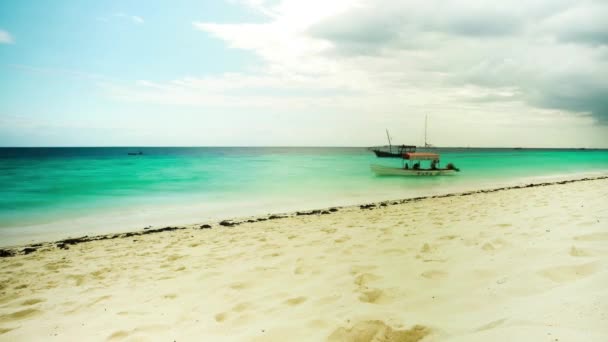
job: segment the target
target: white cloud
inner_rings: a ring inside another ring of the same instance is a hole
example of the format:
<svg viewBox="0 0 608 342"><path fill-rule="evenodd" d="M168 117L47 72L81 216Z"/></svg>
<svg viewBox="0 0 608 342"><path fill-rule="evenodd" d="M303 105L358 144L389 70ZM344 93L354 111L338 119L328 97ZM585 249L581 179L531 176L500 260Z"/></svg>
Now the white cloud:
<svg viewBox="0 0 608 342"><path fill-rule="evenodd" d="M142 24L144 23L144 19L138 16L131 16L132 21L137 24Z"/></svg>
<svg viewBox="0 0 608 342"><path fill-rule="evenodd" d="M14 39L9 32L0 29L0 44L10 44L14 43Z"/></svg>
<svg viewBox="0 0 608 342"><path fill-rule="evenodd" d="M608 82L596 76L608 70L607 43L601 33L608 19L604 4L598 1L537 0L522 4L454 0L404 1L377 0L329 1L281 1L243 0L244 4L268 16L268 22L223 24L206 22L194 22L193 27L226 42L227 46L252 52L260 58L262 64L247 72L231 73L213 77L186 77L168 82L143 81L131 86L112 87L112 94L125 100L232 109L260 108L281 113L296 112L307 115L322 124L328 122L327 114L344 121L340 129L381 129L385 126L407 127L419 122L425 113L430 113L444 125L441 144L454 145L476 137L479 130L500 130L505 137L522 135L527 129L539 145L546 143L538 129L557 130L570 127L591 127L595 122L608 123L608 108L604 99L608 93ZM470 144L508 144L497 135L480 138ZM587 133L583 132L569 139L581 138ZM449 132L459 131L459 137ZM549 143L559 143L556 138Z"/></svg>
<svg viewBox="0 0 608 342"><path fill-rule="evenodd" d="M134 15L130 15L122 12L117 12L119 13L114 13L114 15L113 16L117 18L121 18L129 20L133 23L136 24L142 24L144 23L144 19L142 17Z"/></svg>

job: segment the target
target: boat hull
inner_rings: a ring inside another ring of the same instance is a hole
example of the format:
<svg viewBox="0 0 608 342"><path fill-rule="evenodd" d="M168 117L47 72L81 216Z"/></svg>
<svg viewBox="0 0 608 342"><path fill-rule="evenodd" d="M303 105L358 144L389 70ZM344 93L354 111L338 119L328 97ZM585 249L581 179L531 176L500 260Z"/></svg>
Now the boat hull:
<svg viewBox="0 0 608 342"><path fill-rule="evenodd" d="M377 157L382 158L402 158L403 154L407 152L415 152L417 146L411 145L394 145L392 146L378 146L367 148L371 151L374 152Z"/></svg>
<svg viewBox="0 0 608 342"><path fill-rule="evenodd" d="M382 158L401 158L402 156L402 154L395 153L382 151L380 150L373 150L373 151L377 157Z"/></svg>
<svg viewBox="0 0 608 342"><path fill-rule="evenodd" d="M405 169L401 168L389 167L379 165L371 164L371 169L376 175L383 176L435 176L452 175L456 173L457 171L453 169L439 169L433 170L421 169L417 170L413 169Z"/></svg>

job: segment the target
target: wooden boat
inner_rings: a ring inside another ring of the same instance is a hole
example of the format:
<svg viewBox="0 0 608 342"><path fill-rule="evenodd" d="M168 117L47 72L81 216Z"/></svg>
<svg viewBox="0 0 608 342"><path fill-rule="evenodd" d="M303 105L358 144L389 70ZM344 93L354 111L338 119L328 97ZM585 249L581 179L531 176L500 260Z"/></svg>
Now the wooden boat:
<svg viewBox="0 0 608 342"><path fill-rule="evenodd" d="M407 152L402 155L403 160L402 167L391 167L373 164L370 167L373 172L380 176L428 176L451 175L461 171L450 163L444 168L439 167L440 160L438 153L423 153ZM422 168L419 163L422 161L428 161L430 165L426 168Z"/></svg>
<svg viewBox="0 0 608 342"><path fill-rule="evenodd" d="M380 158L402 158L403 153L410 152L415 152L417 146L411 145L405 145L393 146L391 140L388 130L386 130L386 133L389 145L383 146L379 146L371 147L368 149L375 153L376 156Z"/></svg>
<svg viewBox="0 0 608 342"><path fill-rule="evenodd" d="M409 152L413 152L416 150L416 146L412 145L404 145L396 146L388 145L390 146L385 146L373 147L369 149L374 152L377 157L382 158L402 158L403 153Z"/></svg>
<svg viewBox="0 0 608 342"><path fill-rule="evenodd" d="M418 170L398 168L394 167L389 167L378 165L372 164L371 168L373 172L380 176L431 176L448 175L452 175L459 171L452 169L437 169L433 170L427 169L418 169Z"/></svg>

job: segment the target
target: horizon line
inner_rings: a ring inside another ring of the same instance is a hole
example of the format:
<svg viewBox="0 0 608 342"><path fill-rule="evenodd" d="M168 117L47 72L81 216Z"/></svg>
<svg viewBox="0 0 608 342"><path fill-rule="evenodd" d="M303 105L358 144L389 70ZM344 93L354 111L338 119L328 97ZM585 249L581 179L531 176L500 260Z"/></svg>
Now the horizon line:
<svg viewBox="0 0 608 342"><path fill-rule="evenodd" d="M54 146L0 146L0 149L13 148L366 148L388 146L388 145L359 146L353 145L348 146L344 145L328 145L324 146L320 145L237 145L85 145L81 146L73 145L58 145ZM471 149L475 148L498 149L570 149L601 150L608 149L608 147L545 147L523 146L434 146L430 147L416 146L416 148L427 149L454 148ZM392 145L396 147L401 145Z"/></svg>

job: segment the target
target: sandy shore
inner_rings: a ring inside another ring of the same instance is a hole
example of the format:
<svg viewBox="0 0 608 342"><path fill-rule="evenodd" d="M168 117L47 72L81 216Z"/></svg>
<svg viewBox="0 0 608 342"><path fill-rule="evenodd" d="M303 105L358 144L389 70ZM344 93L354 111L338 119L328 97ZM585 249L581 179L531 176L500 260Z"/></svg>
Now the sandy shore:
<svg viewBox="0 0 608 342"><path fill-rule="evenodd" d="M56 340L61 341L324 341L514 341L608 341L608 179L599 179L560 184L393 202L321 212L303 213L266 220L257 218L232 226L230 221L204 229L193 227L91 237L1 251L0 268L0 341Z"/></svg>

